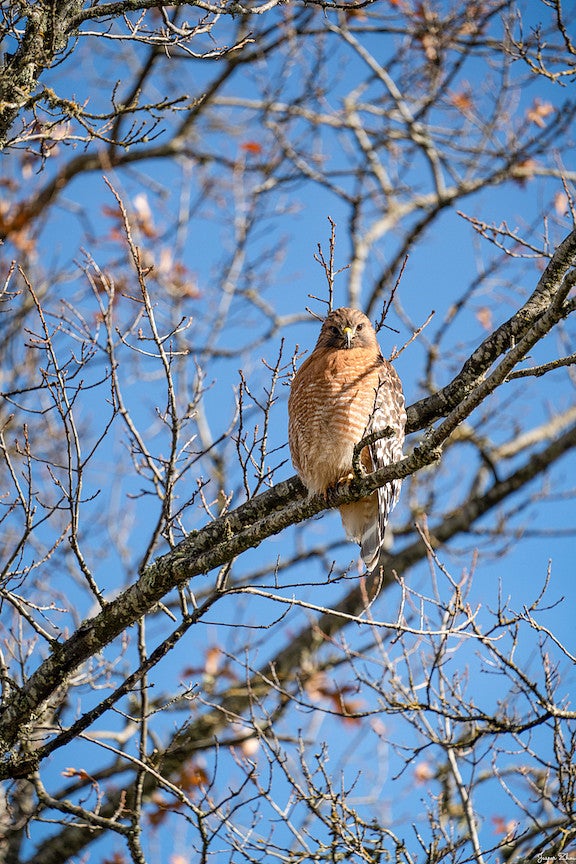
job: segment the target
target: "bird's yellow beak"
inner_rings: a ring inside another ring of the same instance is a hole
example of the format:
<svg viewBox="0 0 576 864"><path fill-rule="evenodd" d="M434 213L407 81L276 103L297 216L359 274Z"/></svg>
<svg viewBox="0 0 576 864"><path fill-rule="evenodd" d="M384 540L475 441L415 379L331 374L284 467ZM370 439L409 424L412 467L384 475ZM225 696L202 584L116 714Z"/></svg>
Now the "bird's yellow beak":
<svg viewBox="0 0 576 864"><path fill-rule="evenodd" d="M351 347L353 338L354 338L355 330L348 326L343 329L343 333L346 339L346 347L349 348Z"/></svg>

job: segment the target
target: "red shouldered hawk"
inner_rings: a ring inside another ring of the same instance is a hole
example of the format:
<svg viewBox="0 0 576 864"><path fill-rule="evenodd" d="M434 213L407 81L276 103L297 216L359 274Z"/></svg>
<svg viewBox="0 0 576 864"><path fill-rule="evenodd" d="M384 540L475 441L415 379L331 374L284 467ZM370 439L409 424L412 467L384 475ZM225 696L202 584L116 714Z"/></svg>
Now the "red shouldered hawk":
<svg viewBox="0 0 576 864"><path fill-rule="evenodd" d="M293 464L308 492L325 494L329 488L351 477L354 446L367 435L388 426L394 430L393 436L381 439L362 450L361 463L369 473L402 458L406 412L400 379L391 364L382 357L375 332L368 318L360 310L340 308L331 312L324 321L314 351L298 370L292 382L289 400L289 444ZM360 544L362 557L369 572L377 566L382 547L386 522L399 497L401 481L395 480L360 501L339 507L347 538Z"/></svg>

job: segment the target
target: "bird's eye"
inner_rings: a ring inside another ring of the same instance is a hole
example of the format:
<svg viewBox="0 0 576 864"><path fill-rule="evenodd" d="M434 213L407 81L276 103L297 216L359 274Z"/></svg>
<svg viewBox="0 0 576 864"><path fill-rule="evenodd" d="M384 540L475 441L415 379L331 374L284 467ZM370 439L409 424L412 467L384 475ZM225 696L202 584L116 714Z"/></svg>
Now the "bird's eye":
<svg viewBox="0 0 576 864"><path fill-rule="evenodd" d="M356 328L356 332L358 332L362 330L363 326L363 324L359 323Z"/></svg>
<svg viewBox="0 0 576 864"><path fill-rule="evenodd" d="M336 326L332 326L331 328L331 332L336 335L339 335L340 331L338 327Z"/></svg>

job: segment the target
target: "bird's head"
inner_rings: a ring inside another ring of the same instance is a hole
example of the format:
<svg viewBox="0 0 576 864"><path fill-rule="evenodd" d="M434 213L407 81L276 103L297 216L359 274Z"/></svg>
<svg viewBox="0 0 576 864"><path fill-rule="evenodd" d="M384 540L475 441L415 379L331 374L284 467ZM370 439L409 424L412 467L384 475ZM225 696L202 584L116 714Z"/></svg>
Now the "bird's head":
<svg viewBox="0 0 576 864"><path fill-rule="evenodd" d="M342 307L329 313L323 323L316 347L341 349L364 348L378 348L375 331L369 319L359 310Z"/></svg>

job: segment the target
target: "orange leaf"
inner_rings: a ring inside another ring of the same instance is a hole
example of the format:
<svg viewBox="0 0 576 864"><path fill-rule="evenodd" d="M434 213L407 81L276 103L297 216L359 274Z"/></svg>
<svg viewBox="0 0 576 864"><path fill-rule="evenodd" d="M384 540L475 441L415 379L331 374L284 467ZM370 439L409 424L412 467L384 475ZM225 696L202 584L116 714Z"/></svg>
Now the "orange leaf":
<svg viewBox="0 0 576 864"><path fill-rule="evenodd" d="M205 653L205 664L204 671L206 675L214 677L218 671L220 666L222 652L218 646L210 646Z"/></svg>
<svg viewBox="0 0 576 864"><path fill-rule="evenodd" d="M250 140L245 142L241 144L241 149L246 152L255 155L259 155L262 151L262 146L258 142Z"/></svg>
<svg viewBox="0 0 576 864"><path fill-rule="evenodd" d="M527 110L526 115L528 120L536 124L540 128L544 128L546 124L544 118L548 116L556 110L550 102L542 102L536 98L531 108Z"/></svg>
<svg viewBox="0 0 576 864"><path fill-rule="evenodd" d="M316 671L307 679L304 686L307 694L310 699L315 702L319 701L326 694L327 679L325 674L320 671Z"/></svg>
<svg viewBox="0 0 576 864"><path fill-rule="evenodd" d="M159 794L153 795L153 800L156 806L148 815L148 822L154 827L160 826L171 812L178 812L183 808L184 804L182 801L167 801Z"/></svg>
<svg viewBox="0 0 576 864"><path fill-rule="evenodd" d="M474 105L471 95L469 90L463 90L457 93L453 93L450 97L450 101L454 107L463 113L470 112Z"/></svg>
<svg viewBox="0 0 576 864"><path fill-rule="evenodd" d="M350 19L367 20L367 15L363 8L359 7L351 7L353 8L346 9L344 13L346 18L349 20Z"/></svg>
<svg viewBox="0 0 576 864"><path fill-rule="evenodd" d="M102 205L101 211L104 216L112 218L116 220L121 221L122 217L121 210L117 207L112 207L108 205Z"/></svg>
<svg viewBox="0 0 576 864"><path fill-rule="evenodd" d="M62 776L67 777L78 777L83 780L89 780L92 782L94 782L92 777L83 769L76 769L69 767L61 772Z"/></svg>
<svg viewBox="0 0 576 864"><path fill-rule="evenodd" d="M558 191L554 197L554 208L557 215L561 216L565 215L568 208L568 199L567 195L563 192Z"/></svg>
<svg viewBox="0 0 576 864"><path fill-rule="evenodd" d="M491 310L487 307L480 307L476 312L476 317L479 322L483 328L487 331L492 331L492 315Z"/></svg>
<svg viewBox="0 0 576 864"><path fill-rule="evenodd" d="M494 827L493 829L495 834L505 835L507 837L513 835L513 834L518 824L513 820L506 821L502 816L493 816L491 821L492 821Z"/></svg>
<svg viewBox="0 0 576 864"><path fill-rule="evenodd" d="M193 762L189 761L183 765L178 775L178 784L182 790L189 792L200 786L207 785L208 781L207 773L203 767Z"/></svg>
<svg viewBox="0 0 576 864"><path fill-rule="evenodd" d="M532 158L528 158L519 162L514 166L512 166L511 172L519 184L523 186L527 180L532 179L538 166L538 162Z"/></svg>
<svg viewBox="0 0 576 864"><path fill-rule="evenodd" d="M429 763L425 761L420 761L415 767L414 772L414 776L417 783L423 783L433 778L434 776L434 772Z"/></svg>

